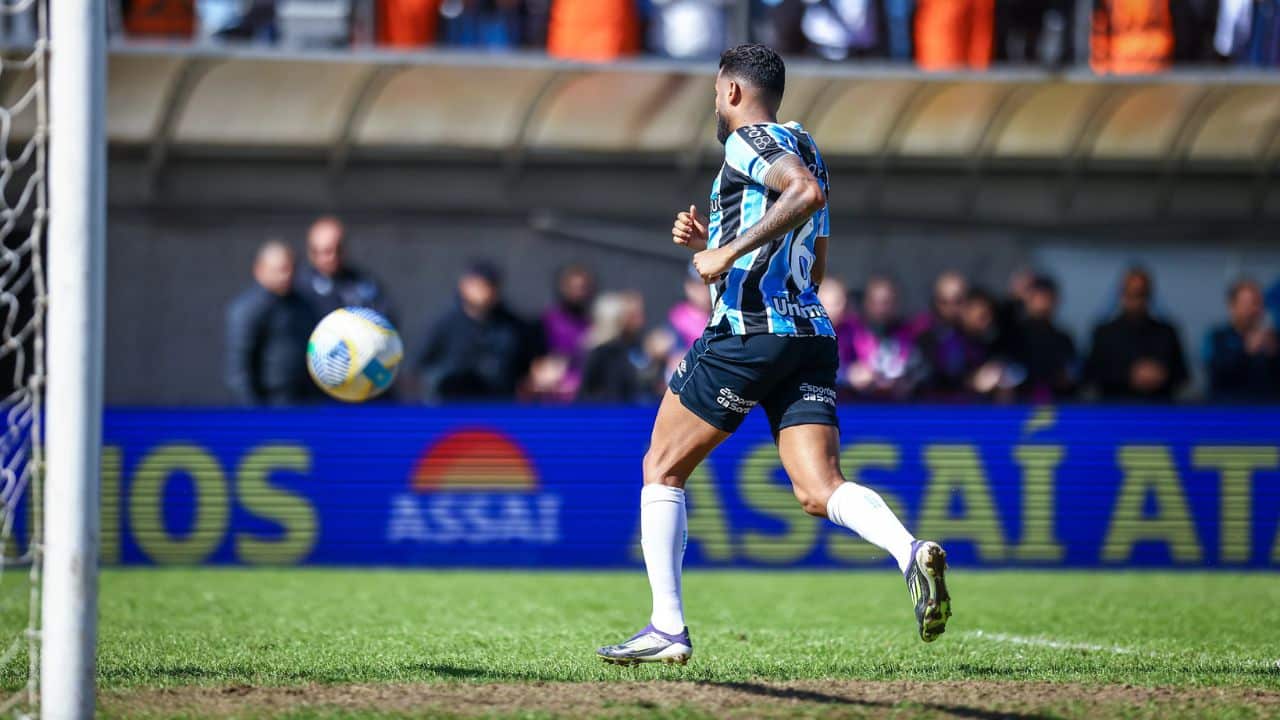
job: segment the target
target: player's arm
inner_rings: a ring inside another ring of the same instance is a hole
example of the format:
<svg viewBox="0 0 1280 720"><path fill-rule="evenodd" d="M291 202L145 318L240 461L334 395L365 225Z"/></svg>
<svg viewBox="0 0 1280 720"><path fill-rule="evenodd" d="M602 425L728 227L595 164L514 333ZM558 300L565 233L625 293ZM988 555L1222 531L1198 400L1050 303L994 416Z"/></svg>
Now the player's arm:
<svg viewBox="0 0 1280 720"><path fill-rule="evenodd" d="M825 276L828 244L829 239L826 235L815 238L815 243L814 252L815 256L813 266L810 273L812 283L815 287L820 286Z"/></svg>
<svg viewBox="0 0 1280 720"><path fill-rule="evenodd" d="M826 204L826 197L818 181L798 156L787 153L779 156L764 175L763 184L780 195L761 219L732 241L717 248L700 252L694 256L693 263L705 281L711 282L728 271L737 259L802 225Z"/></svg>

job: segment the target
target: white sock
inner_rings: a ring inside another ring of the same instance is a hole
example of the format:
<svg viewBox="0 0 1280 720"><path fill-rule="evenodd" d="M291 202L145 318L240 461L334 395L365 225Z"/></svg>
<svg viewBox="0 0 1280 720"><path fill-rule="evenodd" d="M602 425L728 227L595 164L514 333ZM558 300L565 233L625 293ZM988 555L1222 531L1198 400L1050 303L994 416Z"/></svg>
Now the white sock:
<svg viewBox="0 0 1280 720"><path fill-rule="evenodd" d="M687 520L684 489L657 484L646 484L641 491L641 543L652 595L651 624L663 632L674 634L682 632L685 626L682 607L681 590L682 563L687 533Z"/></svg>
<svg viewBox="0 0 1280 720"><path fill-rule="evenodd" d="M910 560L911 546L915 539L906 529L878 493L867 487L851 482L844 482L830 496L827 506L828 517L831 521L856 533L867 541L891 553L896 560L901 571L905 572Z"/></svg>

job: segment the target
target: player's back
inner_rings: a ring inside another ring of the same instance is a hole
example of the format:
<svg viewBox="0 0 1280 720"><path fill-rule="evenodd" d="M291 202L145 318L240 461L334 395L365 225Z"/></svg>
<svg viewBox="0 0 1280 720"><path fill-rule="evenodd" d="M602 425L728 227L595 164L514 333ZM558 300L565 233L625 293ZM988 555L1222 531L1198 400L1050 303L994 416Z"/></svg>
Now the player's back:
<svg viewBox="0 0 1280 720"><path fill-rule="evenodd" d="M834 330L819 300L811 278L817 238L829 236L829 213L826 205L798 228L739 258L730 271L713 288L713 314L709 327L716 333L743 335L761 333L799 336L834 335ZM765 185L765 177L776 161L789 154L800 159L818 181L825 195L828 190L828 173L815 141L797 122L783 124L766 123L743 126L730 135L725 144L725 162L713 185L710 208L709 247L715 247L736 237L761 220L769 207L780 195Z"/></svg>

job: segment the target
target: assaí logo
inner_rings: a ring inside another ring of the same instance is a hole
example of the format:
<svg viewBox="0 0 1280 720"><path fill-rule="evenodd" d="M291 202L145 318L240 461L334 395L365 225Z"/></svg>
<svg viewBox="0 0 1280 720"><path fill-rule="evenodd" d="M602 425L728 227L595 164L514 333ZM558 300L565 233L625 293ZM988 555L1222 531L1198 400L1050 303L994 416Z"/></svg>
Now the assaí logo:
<svg viewBox="0 0 1280 720"><path fill-rule="evenodd" d="M560 499L556 495L539 491L539 479L527 454L511 437L485 427L453 431L428 446L419 458L409 479L410 491L392 496L387 533L387 541L438 545L510 543L545 545L558 543Z"/></svg>

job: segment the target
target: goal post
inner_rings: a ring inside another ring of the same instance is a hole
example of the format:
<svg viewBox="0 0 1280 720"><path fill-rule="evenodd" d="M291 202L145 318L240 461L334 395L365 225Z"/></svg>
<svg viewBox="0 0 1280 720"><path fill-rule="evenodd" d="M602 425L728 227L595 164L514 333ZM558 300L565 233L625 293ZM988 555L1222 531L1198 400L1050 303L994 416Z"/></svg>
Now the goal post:
<svg viewBox="0 0 1280 720"><path fill-rule="evenodd" d="M53 0L48 3L49 42L48 109L49 124L46 355L47 381L44 430L44 486L40 700L40 716L50 720L87 718L93 716L97 617L97 584L105 284L105 167L106 3L99 0Z"/></svg>

